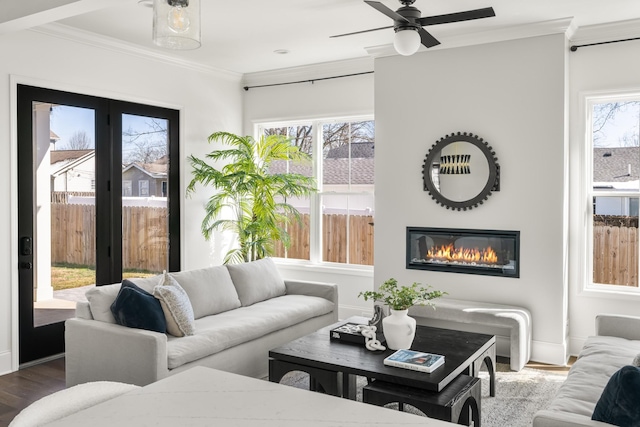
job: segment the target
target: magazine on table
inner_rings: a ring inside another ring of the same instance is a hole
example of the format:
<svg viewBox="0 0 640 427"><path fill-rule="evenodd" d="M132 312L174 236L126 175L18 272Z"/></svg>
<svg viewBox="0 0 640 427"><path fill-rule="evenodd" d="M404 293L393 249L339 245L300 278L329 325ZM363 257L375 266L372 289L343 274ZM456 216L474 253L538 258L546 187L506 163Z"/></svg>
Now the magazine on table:
<svg viewBox="0 0 640 427"><path fill-rule="evenodd" d="M401 349L384 359L383 363L388 366L398 367L413 370L430 373L445 363L445 356L429 353L419 352L405 349Z"/></svg>

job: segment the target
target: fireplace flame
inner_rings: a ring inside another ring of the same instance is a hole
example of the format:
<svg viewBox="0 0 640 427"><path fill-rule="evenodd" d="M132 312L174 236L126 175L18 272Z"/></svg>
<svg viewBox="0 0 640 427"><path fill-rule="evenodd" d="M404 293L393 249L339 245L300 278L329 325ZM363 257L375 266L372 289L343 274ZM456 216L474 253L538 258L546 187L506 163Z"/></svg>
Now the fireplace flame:
<svg viewBox="0 0 640 427"><path fill-rule="evenodd" d="M435 259L443 261L454 262L480 263L491 264L497 264L498 260L498 257L495 251L490 247L482 249L475 248L473 249L469 249L462 247L456 249L453 244L439 246L428 249L427 258Z"/></svg>

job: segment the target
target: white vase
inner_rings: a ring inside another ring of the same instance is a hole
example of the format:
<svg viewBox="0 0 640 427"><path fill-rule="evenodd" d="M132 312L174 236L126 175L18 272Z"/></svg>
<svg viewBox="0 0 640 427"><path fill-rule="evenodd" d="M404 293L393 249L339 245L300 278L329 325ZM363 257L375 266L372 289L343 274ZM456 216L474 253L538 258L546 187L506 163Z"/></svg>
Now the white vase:
<svg viewBox="0 0 640 427"><path fill-rule="evenodd" d="M383 331L387 347L392 350L405 349L409 349L410 348L415 336L416 326L416 320L413 318L408 316L408 310L398 310L390 309L391 315L383 318Z"/></svg>

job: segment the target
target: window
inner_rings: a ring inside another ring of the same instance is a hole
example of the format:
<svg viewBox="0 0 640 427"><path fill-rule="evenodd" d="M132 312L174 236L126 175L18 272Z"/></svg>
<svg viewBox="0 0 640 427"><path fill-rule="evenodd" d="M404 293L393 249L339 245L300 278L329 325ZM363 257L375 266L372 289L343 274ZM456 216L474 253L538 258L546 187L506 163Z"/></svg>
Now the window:
<svg viewBox="0 0 640 427"><path fill-rule="evenodd" d="M319 192L310 199L290 201L302 214L302 223L293 222L288 229L292 243L287 251L282 245L276 248L276 256L285 258L309 260L315 263L326 262L346 264L373 265L374 180L374 121L370 118L319 120L290 123L269 123L258 126L258 135L287 135L295 145L313 157L312 165L277 165L279 169L315 176Z"/></svg>
<svg viewBox="0 0 640 427"><path fill-rule="evenodd" d="M122 183L122 196L125 197L131 197L132 195L132 181L130 180L123 180Z"/></svg>
<svg viewBox="0 0 640 427"><path fill-rule="evenodd" d="M149 195L149 181L147 180L140 180L138 183L139 191L138 196L141 197L148 197Z"/></svg>
<svg viewBox="0 0 640 427"><path fill-rule="evenodd" d="M626 96L588 99L587 103L588 131L589 178L586 192L590 213L588 258L592 277L588 282L588 287L612 290L638 290L638 271L640 248L638 229L640 190L640 145L638 139L640 124L640 94L633 96Z"/></svg>

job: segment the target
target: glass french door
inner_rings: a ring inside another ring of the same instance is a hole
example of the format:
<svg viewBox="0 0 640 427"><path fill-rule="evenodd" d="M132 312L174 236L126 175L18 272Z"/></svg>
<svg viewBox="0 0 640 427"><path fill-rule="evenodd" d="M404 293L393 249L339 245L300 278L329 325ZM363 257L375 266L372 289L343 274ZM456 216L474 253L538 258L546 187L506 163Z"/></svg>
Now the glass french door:
<svg viewBox="0 0 640 427"><path fill-rule="evenodd" d="M172 271L179 270L179 228L178 165L179 153L178 111L28 86L18 85L18 160L19 304L19 360L21 364L64 352L64 320L74 316L76 301L85 300L84 293L92 286L119 282L124 277L154 275L165 269Z"/></svg>

